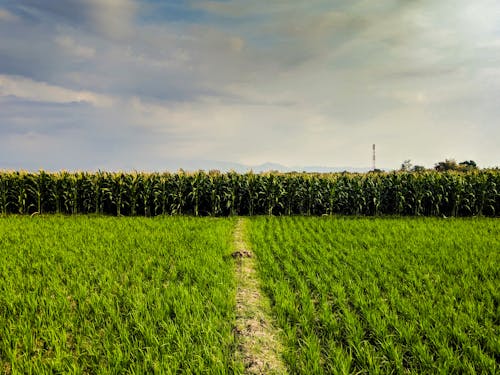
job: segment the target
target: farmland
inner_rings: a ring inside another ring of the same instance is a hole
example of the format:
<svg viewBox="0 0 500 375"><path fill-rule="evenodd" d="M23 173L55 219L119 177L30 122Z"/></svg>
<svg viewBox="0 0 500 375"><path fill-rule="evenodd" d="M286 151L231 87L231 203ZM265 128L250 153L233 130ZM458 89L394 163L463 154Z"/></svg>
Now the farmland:
<svg viewBox="0 0 500 375"><path fill-rule="evenodd" d="M500 171L496 169L465 172L442 172L428 171L415 173L401 172L356 174L346 173L320 174L292 173L287 174L275 173L253 174L221 173L217 171L186 173L159 173L65 172L49 173L42 171L36 173L0 171L0 214L22 214L45 213L74 214L101 214L123 216L190 215L196 216L273 215L298 215L315 216L336 214L374 216L385 215L462 217L477 216L499 217L500 213Z"/></svg>
<svg viewBox="0 0 500 375"><path fill-rule="evenodd" d="M248 236L258 260L258 267L265 291L271 300L273 313L282 332L285 361L291 373L313 374L328 373L494 373L499 370L500 354L500 235L500 221L493 219L380 218L316 218L294 217L273 218L261 217L252 221Z"/></svg>
<svg viewBox="0 0 500 375"><path fill-rule="evenodd" d="M231 252L231 234L234 223L232 219L188 218L157 218L153 219L76 216L72 217L50 216L41 217L9 216L0 219L0 373L26 374L61 373L172 373L180 372L204 373L219 373L238 372L239 365L234 359L234 338L233 333L235 285Z"/></svg>
<svg viewBox="0 0 500 375"><path fill-rule="evenodd" d="M151 218L84 215L8 215L0 219L0 372L7 373L243 373L247 364L242 362L241 343L237 333L237 292L247 283L260 285L266 319L278 329L276 345L290 374L353 373L496 373L500 359L500 222L494 218L361 217L341 216L317 217L295 216L282 217L262 216L238 219L245 231L241 234L241 249L251 249L256 279L246 281L233 260L237 219L176 216L163 216ZM258 301L246 310L260 314Z"/></svg>

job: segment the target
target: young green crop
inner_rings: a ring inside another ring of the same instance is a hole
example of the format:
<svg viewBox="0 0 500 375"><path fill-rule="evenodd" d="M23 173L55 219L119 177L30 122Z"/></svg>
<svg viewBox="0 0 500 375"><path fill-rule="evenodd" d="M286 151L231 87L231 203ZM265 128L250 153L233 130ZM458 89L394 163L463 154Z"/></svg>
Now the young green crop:
<svg viewBox="0 0 500 375"><path fill-rule="evenodd" d="M259 270L266 293L270 298L285 346L284 356L291 373L311 374L332 373L413 373L417 374L454 373L494 373L499 370L500 348L499 304L500 298L500 221L493 219L473 219L389 218L385 219L351 218L260 217L251 220L248 237L258 260Z"/></svg>
<svg viewBox="0 0 500 375"><path fill-rule="evenodd" d="M241 365L234 360L235 343L233 333L235 285L233 262L231 257L234 220L205 218L165 217L152 219L75 216L71 217L50 216L34 217L11 216L0 220L0 371L7 374L82 373L146 374L161 373L240 373Z"/></svg>

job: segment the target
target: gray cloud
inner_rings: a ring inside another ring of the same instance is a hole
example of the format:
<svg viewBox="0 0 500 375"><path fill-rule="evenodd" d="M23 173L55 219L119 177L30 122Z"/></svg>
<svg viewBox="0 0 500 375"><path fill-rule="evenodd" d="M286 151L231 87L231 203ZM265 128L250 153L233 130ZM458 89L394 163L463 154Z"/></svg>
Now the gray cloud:
<svg viewBox="0 0 500 375"><path fill-rule="evenodd" d="M209 159L257 163L271 161L291 165L310 164L367 166L370 162L369 145L380 144L380 163L395 168L406 158L431 166L439 157L472 158L487 165L497 164L500 134L496 122L500 112L494 100L500 95L500 27L497 21L500 5L494 0L476 2L456 1L331 1L315 0L306 3L297 1L250 2L241 0L190 2L189 6L204 17L157 16L150 22L152 13L161 11L155 4L129 0L119 2L112 0L68 0L63 7L56 1L21 0L0 6L0 91L1 144L0 161L11 166L19 150L34 147L43 141L53 147L70 143L78 151L70 163L83 168L100 166L146 168L156 161ZM36 158L55 166L61 159L40 153ZM25 157L15 164L20 167L29 160ZM93 149L100 156L90 158Z"/></svg>
<svg viewBox="0 0 500 375"><path fill-rule="evenodd" d="M53 22L72 25L76 27L84 28L90 31L100 33L107 37L116 38L126 37L130 35L134 24L134 19L138 6L134 0L66 0L63 6L59 1L53 0L46 0L42 2L34 0L19 0L11 7L13 9L32 21L43 23Z"/></svg>

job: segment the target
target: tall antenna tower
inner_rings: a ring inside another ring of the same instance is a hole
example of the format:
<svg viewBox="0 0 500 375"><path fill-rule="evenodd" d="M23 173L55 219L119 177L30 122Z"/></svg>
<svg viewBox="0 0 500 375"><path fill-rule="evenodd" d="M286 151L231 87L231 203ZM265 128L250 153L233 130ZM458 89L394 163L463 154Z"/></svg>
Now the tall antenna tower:
<svg viewBox="0 0 500 375"><path fill-rule="evenodd" d="M372 146L373 153L372 160L372 170L375 170L376 168L376 148L374 143Z"/></svg>

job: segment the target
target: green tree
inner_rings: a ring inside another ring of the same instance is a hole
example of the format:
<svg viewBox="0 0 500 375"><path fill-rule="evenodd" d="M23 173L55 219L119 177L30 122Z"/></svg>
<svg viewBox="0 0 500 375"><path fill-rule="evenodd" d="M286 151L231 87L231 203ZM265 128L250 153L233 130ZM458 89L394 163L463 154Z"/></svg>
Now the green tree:
<svg viewBox="0 0 500 375"><path fill-rule="evenodd" d="M425 171L425 167L420 165L416 165L412 167L411 171L414 172L421 172Z"/></svg>
<svg viewBox="0 0 500 375"><path fill-rule="evenodd" d="M472 160L467 160L469 161L464 161L459 164L460 168L460 169L468 171L469 170L474 170L478 169L476 162Z"/></svg>
<svg viewBox="0 0 500 375"><path fill-rule="evenodd" d="M456 159L445 159L445 161L443 161L436 163L434 167L436 171L441 171L439 172L454 170L459 170L459 166L455 160Z"/></svg>
<svg viewBox="0 0 500 375"><path fill-rule="evenodd" d="M403 171L410 172L412 168L412 164L410 159L406 159L408 160L404 160L404 161L401 165L401 166L400 170Z"/></svg>
<svg viewBox="0 0 500 375"><path fill-rule="evenodd" d="M477 164L472 160L464 161L458 164L454 159L447 159L443 162L439 162L435 164L435 170L440 171L448 171L452 170L459 171L469 171L478 169Z"/></svg>

